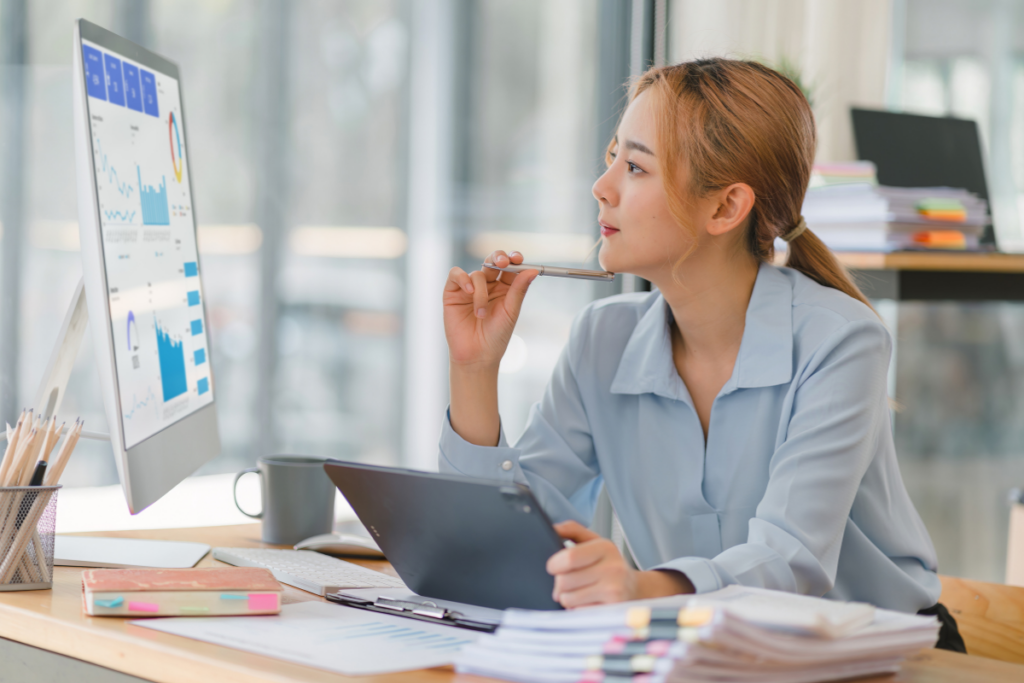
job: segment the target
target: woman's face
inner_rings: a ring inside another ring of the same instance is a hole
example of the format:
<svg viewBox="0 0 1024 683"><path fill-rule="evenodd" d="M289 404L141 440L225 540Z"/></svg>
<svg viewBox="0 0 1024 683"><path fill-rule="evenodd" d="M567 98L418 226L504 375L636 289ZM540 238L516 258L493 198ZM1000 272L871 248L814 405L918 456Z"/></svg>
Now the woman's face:
<svg viewBox="0 0 1024 683"><path fill-rule="evenodd" d="M610 272L631 273L651 279L654 272L672 268L693 242L691 233L679 225L669 210L659 159L662 153L655 132L655 123L647 93L641 93L629 106L619 126L612 150L613 156L611 164L593 186L592 191L599 204L599 219L602 237L599 258L600 265Z"/></svg>

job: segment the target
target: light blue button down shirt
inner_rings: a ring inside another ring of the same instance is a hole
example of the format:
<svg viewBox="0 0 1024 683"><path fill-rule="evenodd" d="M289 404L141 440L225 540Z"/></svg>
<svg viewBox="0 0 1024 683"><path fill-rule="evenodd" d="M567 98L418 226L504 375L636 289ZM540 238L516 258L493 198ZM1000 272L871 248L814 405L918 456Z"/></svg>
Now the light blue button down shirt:
<svg viewBox="0 0 1024 683"><path fill-rule="evenodd" d="M940 591L933 544L904 487L896 459L887 398L887 372L893 344L885 327L867 306L796 271L762 263L750 298L741 345L732 374L712 404L707 441L687 389L673 363L670 334L671 311L659 292L616 296L592 303L575 320L569 340L541 401L533 407L525 432L513 448L501 434L498 447L479 447L462 440L445 419L440 445L440 471L528 485L553 520L573 519L589 525L602 484L606 486L633 556L641 569L666 569L684 572L699 593L740 584L869 603L910 613L937 603Z"/></svg>

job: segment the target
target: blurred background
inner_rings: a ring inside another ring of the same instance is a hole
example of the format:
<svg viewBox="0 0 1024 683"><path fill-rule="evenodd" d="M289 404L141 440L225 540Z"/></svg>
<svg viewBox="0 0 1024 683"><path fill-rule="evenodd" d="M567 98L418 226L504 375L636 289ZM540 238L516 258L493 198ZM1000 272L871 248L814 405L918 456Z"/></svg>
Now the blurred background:
<svg viewBox="0 0 1024 683"><path fill-rule="evenodd" d="M451 265L473 268L494 248L519 249L530 261L573 265L587 260L597 239L596 205L589 193L625 98L625 82L649 66L714 55L754 58L798 76L813 94L822 162L855 159L848 112L851 105L976 119L982 132L994 213L1003 245L1019 242L1019 214L1024 204L1024 0L421 0L0 0L0 418L10 420L32 400L80 274L72 119L72 22L82 16L180 63L223 453L137 518L128 518L108 443L83 441L64 479L59 527L64 530L221 524L245 520L230 503L231 475L266 454L291 452L432 470L447 396L447 368L440 307L441 286ZM1009 487L1024 484L1024 306L1006 303L877 303L896 324L895 432L904 479L937 545L942 573L994 581L1004 578ZM530 405L539 399L577 311L591 300L636 287L628 278L611 285L545 279L536 283L500 371L502 423L511 441L522 432ZM106 432L91 343L87 334L61 412Z"/></svg>

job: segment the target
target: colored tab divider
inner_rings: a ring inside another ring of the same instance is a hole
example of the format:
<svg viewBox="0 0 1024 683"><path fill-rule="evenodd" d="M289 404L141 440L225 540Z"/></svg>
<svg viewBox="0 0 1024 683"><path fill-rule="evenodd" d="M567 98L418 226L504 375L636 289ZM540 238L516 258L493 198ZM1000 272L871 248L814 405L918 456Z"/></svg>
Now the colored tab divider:
<svg viewBox="0 0 1024 683"><path fill-rule="evenodd" d="M200 296L198 291L189 291L187 294L188 306L196 306L200 304Z"/></svg>
<svg viewBox="0 0 1024 683"><path fill-rule="evenodd" d="M278 609L278 594L274 593L250 593L248 596L248 609L251 611L270 611Z"/></svg>
<svg viewBox="0 0 1024 683"><path fill-rule="evenodd" d="M139 602L132 601L128 603L128 611L154 613L159 612L159 606L157 603Z"/></svg>
<svg viewBox="0 0 1024 683"><path fill-rule="evenodd" d="M209 382L208 378L201 378L197 383L198 394L201 395L209 391Z"/></svg>
<svg viewBox="0 0 1024 683"><path fill-rule="evenodd" d="M94 599L94 605L99 607L108 608L115 608L121 606L124 602L124 598L119 596L111 599Z"/></svg>
<svg viewBox="0 0 1024 683"><path fill-rule="evenodd" d="M206 360L206 356L205 349L199 349L194 352L194 362L196 366L204 364Z"/></svg>
<svg viewBox="0 0 1024 683"><path fill-rule="evenodd" d="M202 319L191 321L191 331L193 336L202 335L203 329Z"/></svg>
<svg viewBox="0 0 1024 683"><path fill-rule="evenodd" d="M197 262L184 262L184 269L185 277L193 277L197 276L198 272L197 266Z"/></svg>

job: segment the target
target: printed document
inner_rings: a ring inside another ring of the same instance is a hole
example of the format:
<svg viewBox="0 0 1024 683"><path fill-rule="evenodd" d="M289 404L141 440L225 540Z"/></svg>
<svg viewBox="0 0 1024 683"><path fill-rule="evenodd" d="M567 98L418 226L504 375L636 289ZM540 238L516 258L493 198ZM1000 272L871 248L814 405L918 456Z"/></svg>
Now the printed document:
<svg viewBox="0 0 1024 683"><path fill-rule="evenodd" d="M284 606L278 616L230 617L189 617L137 620L134 625L250 652L351 676L377 674L419 669L452 664L457 653L478 637L477 632L331 604L311 601Z"/></svg>

